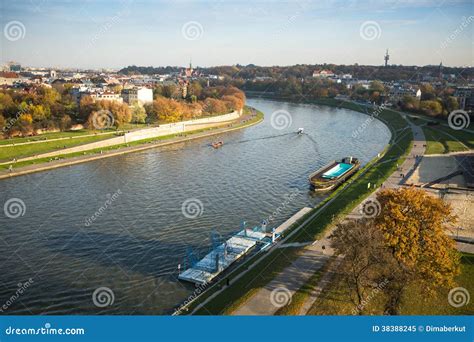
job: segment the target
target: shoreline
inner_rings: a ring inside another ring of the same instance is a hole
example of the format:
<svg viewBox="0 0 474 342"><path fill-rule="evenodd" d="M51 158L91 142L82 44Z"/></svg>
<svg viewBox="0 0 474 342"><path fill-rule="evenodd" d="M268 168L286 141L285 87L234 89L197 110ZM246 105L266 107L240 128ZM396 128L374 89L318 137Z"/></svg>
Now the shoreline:
<svg viewBox="0 0 474 342"><path fill-rule="evenodd" d="M257 110L257 114L255 118L248 119L249 121L235 127L221 127L229 124L222 125L210 128L203 132L199 130L189 132L182 138L182 134L178 134L159 142L152 143L144 141L141 143L137 140L138 146L120 147L116 150L84 156L85 155L70 157L63 159L24 166L22 166L15 171L9 172L8 170L0 171L0 180L16 177L33 173L40 172L65 167L96 160L106 158L137 152L159 147L186 142L215 135L234 131L250 127L258 124L263 121L263 114ZM235 122L239 122L240 118Z"/></svg>

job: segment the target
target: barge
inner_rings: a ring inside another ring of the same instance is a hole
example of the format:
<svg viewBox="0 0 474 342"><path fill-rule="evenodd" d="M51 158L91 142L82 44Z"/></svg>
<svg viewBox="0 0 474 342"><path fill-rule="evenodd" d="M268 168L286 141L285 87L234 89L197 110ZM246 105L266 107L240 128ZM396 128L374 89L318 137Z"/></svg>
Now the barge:
<svg viewBox="0 0 474 342"><path fill-rule="evenodd" d="M312 190L319 192L320 191L326 191L333 190L344 182L356 173L360 167L360 163L357 158L349 157L345 157L340 162L336 161L333 161L316 171L309 176L309 180Z"/></svg>

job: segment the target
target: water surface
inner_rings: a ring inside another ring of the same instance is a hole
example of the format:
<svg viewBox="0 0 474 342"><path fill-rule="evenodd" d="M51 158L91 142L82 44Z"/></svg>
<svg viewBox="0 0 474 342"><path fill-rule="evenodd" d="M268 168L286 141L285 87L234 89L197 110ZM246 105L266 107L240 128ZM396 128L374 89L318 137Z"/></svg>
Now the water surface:
<svg viewBox="0 0 474 342"><path fill-rule="evenodd" d="M15 219L0 215L0 305L9 302L6 314L165 314L190 295L194 286L176 280L178 264L182 264L191 249L194 254L204 255L212 245L211 231L225 239L239 229L242 219L251 227L277 212L270 226L276 226L303 207L316 205L321 199L308 191L307 175L331 160L353 155L365 163L379 153L389 141L390 131L377 120L370 121L365 131L354 139L351 133L367 123L367 116L349 110L310 105L251 99L248 103L266 114L264 122L256 126L210 138L105 159L0 181L0 198L2 206L9 198L20 198L26 205L25 215ZM98 287L109 287L115 295L113 304L103 308L93 305L92 294ZM293 125L281 131L271 126L271 114L280 109L290 113ZM202 214L192 220L182 214L182 203L193 198L202 202ZM30 277L34 282L14 301L9 300ZM224 146L216 151L208 146L214 140L224 140ZM293 133L301 126L306 133L300 136Z"/></svg>

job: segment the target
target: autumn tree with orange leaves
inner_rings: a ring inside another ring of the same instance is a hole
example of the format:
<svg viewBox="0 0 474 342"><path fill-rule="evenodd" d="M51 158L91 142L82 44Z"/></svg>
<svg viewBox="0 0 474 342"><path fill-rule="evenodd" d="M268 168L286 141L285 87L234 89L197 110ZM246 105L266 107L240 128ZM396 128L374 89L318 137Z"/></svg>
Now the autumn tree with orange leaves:
<svg viewBox="0 0 474 342"><path fill-rule="evenodd" d="M347 278L354 279L354 270L362 269L366 264L368 269L363 269L363 282L354 282L352 290L356 290L355 286L362 286L379 283L383 280L385 284L381 290L387 299L385 303L384 313L391 315L399 314L406 290L410 286L417 286L422 289L427 298L441 288L455 287L455 277L459 272L460 257L455 247L455 241L446 235L446 229L457 220L450 206L439 198L430 195L424 191L413 188L385 189L376 194L376 198L380 206L380 213L374 218L364 220L364 225L368 226L371 239L367 241L367 235L353 233L356 223L347 223L339 225L333 234L333 244L337 254L359 256L346 261L350 265L347 269L353 273L343 274ZM377 248L368 248L369 244Z"/></svg>

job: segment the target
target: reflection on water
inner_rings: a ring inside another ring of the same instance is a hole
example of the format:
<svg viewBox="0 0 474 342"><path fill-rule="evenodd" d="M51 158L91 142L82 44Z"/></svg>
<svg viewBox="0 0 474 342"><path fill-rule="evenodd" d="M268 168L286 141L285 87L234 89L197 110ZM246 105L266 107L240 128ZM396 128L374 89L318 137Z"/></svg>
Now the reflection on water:
<svg viewBox="0 0 474 342"><path fill-rule="evenodd" d="M216 230L224 239L239 229L243 219L252 227L279 209L272 224L276 226L304 206L315 206L322 198L308 193L307 175L331 160L353 155L365 163L381 151L389 140L389 130L376 120L369 123L367 135L361 134L355 140L351 136L353 131L365 123L367 116L347 110L264 100L249 100L249 104L266 113L265 121L257 126L213 137L96 161L11 179L0 182L1 203L12 197L21 198L26 204L26 215L16 219L0 218L0 304L6 302L17 291L19 284L32 278L34 282L24 293L8 305L7 314L97 314L167 314L193 291L193 286L176 281L177 267L191 251L202 256L211 246L210 233ZM115 303L103 309L93 305L92 294L95 289L103 286L113 289ZM292 126L278 131L270 125L271 112L283 109L291 114ZM182 212L182 203L191 198L198 199L202 206L195 218L186 218ZM221 149L210 149L209 142L222 139L225 144ZM285 205L285 199L296 191L298 195ZM304 127L305 135L294 134L298 127ZM89 226L84 223L93 216L94 220Z"/></svg>

